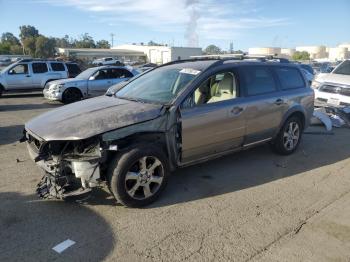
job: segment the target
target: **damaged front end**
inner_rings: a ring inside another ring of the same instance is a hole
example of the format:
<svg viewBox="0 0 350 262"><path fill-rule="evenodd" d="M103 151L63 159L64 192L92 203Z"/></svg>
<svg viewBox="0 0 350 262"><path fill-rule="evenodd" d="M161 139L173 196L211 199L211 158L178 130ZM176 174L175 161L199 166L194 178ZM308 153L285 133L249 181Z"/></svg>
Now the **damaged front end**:
<svg viewBox="0 0 350 262"><path fill-rule="evenodd" d="M28 131L25 131L24 137L21 141L26 141L29 153L31 157L46 173L38 185L37 192L41 198L51 198L64 199L70 196L75 196L84 194L89 192L101 182L100 165L102 163L103 153L99 137L94 137L86 139L73 141L45 141L36 136Z"/></svg>

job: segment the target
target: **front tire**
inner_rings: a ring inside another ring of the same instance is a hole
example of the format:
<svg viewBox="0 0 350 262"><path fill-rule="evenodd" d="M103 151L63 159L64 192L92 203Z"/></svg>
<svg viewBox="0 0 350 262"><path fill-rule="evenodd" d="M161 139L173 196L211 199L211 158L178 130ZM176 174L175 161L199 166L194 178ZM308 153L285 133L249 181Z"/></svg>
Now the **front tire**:
<svg viewBox="0 0 350 262"><path fill-rule="evenodd" d="M82 100L82 94L79 89L73 88L67 88L62 95L62 101L64 104L68 104Z"/></svg>
<svg viewBox="0 0 350 262"><path fill-rule="evenodd" d="M272 146L273 146L274 151L282 155L289 155L293 153L298 147L300 143L303 129L301 119L295 116L291 116L293 117L288 118L282 127L279 133L275 139Z"/></svg>
<svg viewBox="0 0 350 262"><path fill-rule="evenodd" d="M115 156L111 161L107 175L109 187L117 201L128 207L142 207L150 204L158 198L166 186L169 174L169 169L167 160L164 153L160 148L147 144L139 144Z"/></svg>

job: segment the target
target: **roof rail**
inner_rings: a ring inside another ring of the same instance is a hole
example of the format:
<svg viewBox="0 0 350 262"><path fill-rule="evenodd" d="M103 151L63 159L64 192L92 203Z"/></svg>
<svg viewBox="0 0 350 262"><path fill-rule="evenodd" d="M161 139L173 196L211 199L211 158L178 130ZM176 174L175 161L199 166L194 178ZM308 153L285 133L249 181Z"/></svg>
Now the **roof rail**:
<svg viewBox="0 0 350 262"><path fill-rule="evenodd" d="M289 63L289 60L285 58L281 58L276 56L270 55L257 55L237 54L218 54L216 55L205 55L195 56L191 56L191 58L199 60L206 60L210 59L221 60L236 60L255 59L261 61L261 62L272 61L283 63Z"/></svg>
<svg viewBox="0 0 350 262"><path fill-rule="evenodd" d="M22 59L17 62L26 62L41 61L54 61L59 62L63 62L65 61L54 59L45 59L35 58L32 58L28 59Z"/></svg>

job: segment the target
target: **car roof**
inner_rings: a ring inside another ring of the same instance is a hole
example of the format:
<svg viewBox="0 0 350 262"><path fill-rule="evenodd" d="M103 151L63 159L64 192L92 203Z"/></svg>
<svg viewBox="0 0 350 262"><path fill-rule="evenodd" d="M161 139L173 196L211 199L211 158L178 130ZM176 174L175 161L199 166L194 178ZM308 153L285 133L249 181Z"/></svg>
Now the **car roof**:
<svg viewBox="0 0 350 262"><path fill-rule="evenodd" d="M298 68L298 65L290 62L282 62L270 60L271 61L260 61L259 58L255 58L243 59L244 60L232 58L231 59L227 58L228 59L198 59L180 60L172 62L159 66L160 67L174 68L178 69L189 68L201 71L205 70L212 66L218 66L228 64L239 66L249 65L262 66L286 66Z"/></svg>

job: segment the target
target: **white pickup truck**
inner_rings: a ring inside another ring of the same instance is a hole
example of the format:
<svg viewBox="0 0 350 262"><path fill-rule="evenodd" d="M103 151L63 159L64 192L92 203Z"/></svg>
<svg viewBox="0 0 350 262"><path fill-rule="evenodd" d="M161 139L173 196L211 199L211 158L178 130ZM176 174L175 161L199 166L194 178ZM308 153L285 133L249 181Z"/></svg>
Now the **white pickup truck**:
<svg viewBox="0 0 350 262"><path fill-rule="evenodd" d="M345 60L340 64L330 73L322 73L317 76L313 82L312 86L315 90L315 105L321 105L340 107L350 107L350 60Z"/></svg>

